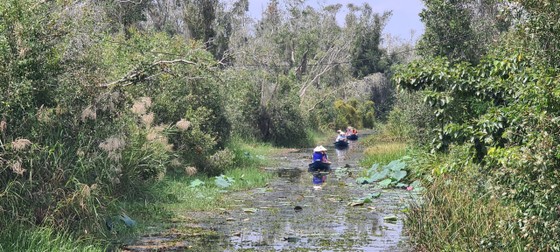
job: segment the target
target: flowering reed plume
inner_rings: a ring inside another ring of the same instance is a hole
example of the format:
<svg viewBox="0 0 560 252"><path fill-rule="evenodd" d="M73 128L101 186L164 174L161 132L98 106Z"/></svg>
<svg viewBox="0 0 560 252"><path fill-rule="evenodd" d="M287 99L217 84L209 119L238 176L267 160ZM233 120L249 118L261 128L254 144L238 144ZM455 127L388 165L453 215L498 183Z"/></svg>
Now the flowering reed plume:
<svg viewBox="0 0 560 252"><path fill-rule="evenodd" d="M88 106L87 108L82 111L81 118L82 122L85 122L87 119L96 120L96 113L95 108L94 110L92 106Z"/></svg>
<svg viewBox="0 0 560 252"><path fill-rule="evenodd" d="M197 169L194 167L190 166L185 168L185 173L190 176L192 176L196 174L197 173Z"/></svg>
<svg viewBox="0 0 560 252"><path fill-rule="evenodd" d="M7 123L4 118L1 122L0 120L0 133L6 131L7 127Z"/></svg>
<svg viewBox="0 0 560 252"><path fill-rule="evenodd" d="M148 108L151 106L152 102L150 97L141 97L135 101L131 109L133 113L137 114L138 115L142 115L146 114Z"/></svg>
<svg viewBox="0 0 560 252"><path fill-rule="evenodd" d="M154 120L154 113L150 113L148 114L142 115L142 120L145 125L147 126L145 127L150 127Z"/></svg>
<svg viewBox="0 0 560 252"><path fill-rule="evenodd" d="M184 119L182 119L176 123L177 128L180 130L184 131L187 130L190 126L192 124L188 121Z"/></svg>
<svg viewBox="0 0 560 252"><path fill-rule="evenodd" d="M23 150L25 149L33 143L30 140L26 139L17 139L10 144L12 144L12 148L17 151Z"/></svg>
<svg viewBox="0 0 560 252"><path fill-rule="evenodd" d="M23 175L26 170L27 169L24 169L20 160L16 161L17 162L12 163L11 167L13 172L19 175Z"/></svg>
<svg viewBox="0 0 560 252"><path fill-rule="evenodd" d="M124 148L126 144L125 141L119 138L115 137L110 137L103 142L99 144L99 148L100 148L109 154L109 158L110 158L115 161L117 161L120 159L120 155L118 151Z"/></svg>

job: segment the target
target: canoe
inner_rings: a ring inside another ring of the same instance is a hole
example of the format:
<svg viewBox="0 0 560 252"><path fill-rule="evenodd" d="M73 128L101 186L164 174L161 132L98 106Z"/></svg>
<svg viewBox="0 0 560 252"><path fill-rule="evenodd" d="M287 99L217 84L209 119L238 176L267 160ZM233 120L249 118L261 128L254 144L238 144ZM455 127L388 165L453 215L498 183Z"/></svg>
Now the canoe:
<svg viewBox="0 0 560 252"><path fill-rule="evenodd" d="M339 149L343 149L348 147L349 145L347 141L338 141L334 143L335 148Z"/></svg>
<svg viewBox="0 0 560 252"><path fill-rule="evenodd" d="M356 134L350 134L352 135L348 135L347 138L348 140L352 140L353 141L358 140L358 135Z"/></svg>
<svg viewBox="0 0 560 252"><path fill-rule="evenodd" d="M312 162L314 163L310 163L309 166L308 171L311 172L318 172L316 171L326 172L330 171L330 164L326 163L318 162Z"/></svg>

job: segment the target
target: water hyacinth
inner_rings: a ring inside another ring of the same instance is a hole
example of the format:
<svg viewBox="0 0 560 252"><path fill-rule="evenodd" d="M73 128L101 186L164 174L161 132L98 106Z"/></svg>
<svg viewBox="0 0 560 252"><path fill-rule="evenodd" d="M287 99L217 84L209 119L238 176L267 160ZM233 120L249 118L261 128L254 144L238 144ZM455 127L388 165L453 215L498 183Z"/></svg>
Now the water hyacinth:
<svg viewBox="0 0 560 252"><path fill-rule="evenodd" d="M15 151L20 151L25 149L33 143L30 140L26 139L17 139L11 143L12 147Z"/></svg>

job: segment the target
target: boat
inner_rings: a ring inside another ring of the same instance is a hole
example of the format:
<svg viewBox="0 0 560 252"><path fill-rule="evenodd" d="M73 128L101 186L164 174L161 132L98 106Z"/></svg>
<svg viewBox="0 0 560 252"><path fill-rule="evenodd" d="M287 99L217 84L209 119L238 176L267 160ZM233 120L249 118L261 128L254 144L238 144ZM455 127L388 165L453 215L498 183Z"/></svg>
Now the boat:
<svg viewBox="0 0 560 252"><path fill-rule="evenodd" d="M309 166L308 171L311 172L329 172L331 168L330 167L330 163L314 162L312 163L310 163Z"/></svg>
<svg viewBox="0 0 560 252"><path fill-rule="evenodd" d="M352 135L348 135L347 138L348 140L352 140L353 141L358 140L358 135L356 134L350 134Z"/></svg>
<svg viewBox="0 0 560 252"><path fill-rule="evenodd" d="M338 149L343 149L348 147L349 145L350 144L346 141L338 141L334 143L334 147Z"/></svg>

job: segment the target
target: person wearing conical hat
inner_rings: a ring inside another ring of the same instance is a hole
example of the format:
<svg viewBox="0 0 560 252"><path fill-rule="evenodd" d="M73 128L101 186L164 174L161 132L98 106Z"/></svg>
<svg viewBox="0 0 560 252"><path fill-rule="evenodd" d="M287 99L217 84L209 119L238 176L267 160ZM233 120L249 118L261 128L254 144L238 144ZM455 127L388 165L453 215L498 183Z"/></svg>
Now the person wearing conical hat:
<svg viewBox="0 0 560 252"><path fill-rule="evenodd" d="M332 163L328 160L328 156L326 152L328 150L323 146L321 145L314 148L312 158L312 162L310 165L310 170L315 171L319 170L323 170L326 171L330 169L330 163Z"/></svg>

